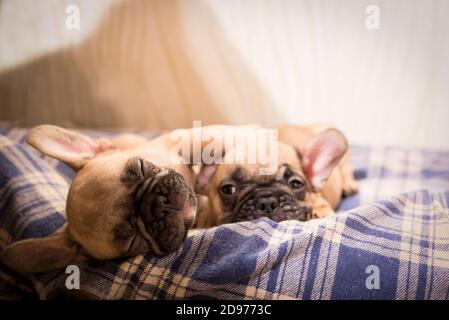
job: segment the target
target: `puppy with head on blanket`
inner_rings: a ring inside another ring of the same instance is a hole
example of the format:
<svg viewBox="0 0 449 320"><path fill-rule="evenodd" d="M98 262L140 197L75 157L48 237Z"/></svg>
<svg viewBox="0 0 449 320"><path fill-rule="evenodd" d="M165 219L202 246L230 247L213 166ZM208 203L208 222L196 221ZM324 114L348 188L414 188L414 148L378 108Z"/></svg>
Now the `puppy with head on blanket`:
<svg viewBox="0 0 449 320"><path fill-rule="evenodd" d="M275 129L277 134L276 155L274 162L267 165L275 166L270 174L261 174L261 168L266 167L267 163L262 163L257 157L255 162L251 164L244 164L232 163L229 159L234 159L241 150L246 150L247 141L241 142L237 141L229 147L224 149L222 162L209 165L203 165L197 176L195 190L199 194L206 195L209 201L209 211L207 215L200 215L197 219L205 219L199 224L211 226L229 222L235 222L249 220L262 217L267 217L278 222L285 220L297 220L304 221L314 218L321 218L333 214L343 196L349 196L357 191L357 185L353 177L353 171L349 162L349 151L347 141L342 132L328 124L317 124L309 126L283 126Z"/></svg>
<svg viewBox="0 0 449 320"><path fill-rule="evenodd" d="M263 175L257 170L260 164L205 163L200 156L199 170L195 171L193 158L198 154L202 155L210 144L210 140L201 138L197 141L198 130L192 129L177 131L183 139L188 142L188 154L173 149L180 143L169 133L149 141L134 135L123 135L111 140L104 139L94 140L82 134L54 126L44 125L31 129L26 141L41 152L64 162L74 169L77 173L70 187L66 203L67 224L56 233L44 238L22 240L8 246L1 254L2 261L11 268L22 273L42 272L60 268L70 264L82 264L91 258L104 259L133 256L147 252L165 255L177 250L182 244L190 228L194 225L200 228L213 226L223 223L247 220L265 216L277 221L292 219L304 221L314 217L322 217L333 213L342 195L354 192L356 188L349 165L346 139L340 131L321 126L303 127L283 127L278 129L277 157L275 172ZM219 136L237 127L227 126L208 126L201 129L201 135L208 138ZM229 157L238 150L234 143L220 150L220 158ZM207 196L206 203L197 216L197 200L193 188L200 194Z"/></svg>
<svg viewBox="0 0 449 320"><path fill-rule="evenodd" d="M183 161L183 155L171 151L177 143L168 133L150 141L136 135L127 134L119 136L111 140L105 139L94 140L87 136L77 132L50 125L42 125L32 129L27 136L27 142L41 152L65 163L76 171L76 175L69 189L66 206L67 224L54 234L44 238L22 240L10 245L2 251L1 260L8 266L21 273L36 273L60 268L70 264L80 264L86 262L89 258L104 259L133 256L147 252L153 252L158 255L166 255L179 248L182 244L195 219L197 208L197 200L192 189L195 179L193 167L187 161ZM228 126L211 126L202 128L204 135L209 135ZM180 130L182 136L191 136L196 130ZM205 144L200 143L197 147L200 153ZM194 139L186 138L193 143Z"/></svg>

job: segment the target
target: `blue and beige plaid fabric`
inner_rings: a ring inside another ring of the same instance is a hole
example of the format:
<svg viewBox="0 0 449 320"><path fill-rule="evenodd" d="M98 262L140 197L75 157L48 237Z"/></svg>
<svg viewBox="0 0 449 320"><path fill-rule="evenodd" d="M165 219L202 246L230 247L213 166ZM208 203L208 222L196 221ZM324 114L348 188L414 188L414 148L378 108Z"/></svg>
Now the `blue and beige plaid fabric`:
<svg viewBox="0 0 449 320"><path fill-rule="evenodd" d="M123 261L95 261L81 268L81 290L103 299L164 299L183 298L270 299L449 299L449 153L387 148L353 147L353 160L356 176L360 184L360 194L344 200L338 214L330 218L303 223L295 221L276 223L268 219L227 225L205 230L193 230L181 249L171 255L161 258L148 254ZM72 172L59 162L42 156L23 142L24 130L4 127L0 128L0 248L19 239L47 236L65 223L64 204ZM65 288L66 273L62 270L28 277L41 298L50 298ZM366 285L375 283L372 277L378 274L378 288Z"/></svg>

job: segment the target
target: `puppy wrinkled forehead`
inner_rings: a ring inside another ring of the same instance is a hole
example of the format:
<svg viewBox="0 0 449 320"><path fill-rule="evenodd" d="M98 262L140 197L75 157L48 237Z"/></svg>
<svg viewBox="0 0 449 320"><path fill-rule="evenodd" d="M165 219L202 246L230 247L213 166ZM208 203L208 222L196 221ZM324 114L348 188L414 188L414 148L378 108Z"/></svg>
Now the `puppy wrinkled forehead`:
<svg viewBox="0 0 449 320"><path fill-rule="evenodd" d="M280 180L287 176L288 177L292 176L296 172L298 168L287 163L280 163L277 170L274 174L268 175L261 175L257 170L253 170L249 167L240 166L236 167L230 175L230 179L231 179L239 183L244 183L250 181L255 181L266 182L274 180Z"/></svg>

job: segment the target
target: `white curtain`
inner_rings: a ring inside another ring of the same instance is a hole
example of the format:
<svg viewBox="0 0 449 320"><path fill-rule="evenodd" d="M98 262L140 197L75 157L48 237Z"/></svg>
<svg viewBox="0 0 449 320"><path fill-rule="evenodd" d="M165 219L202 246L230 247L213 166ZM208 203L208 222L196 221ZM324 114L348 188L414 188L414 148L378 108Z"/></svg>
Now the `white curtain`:
<svg viewBox="0 0 449 320"><path fill-rule="evenodd" d="M99 1L3 0L0 9L0 118L26 124L46 122L88 126L131 126L165 129L191 125L193 120L202 120L204 124L216 122L278 124L282 123L333 122L343 129L353 143L449 149L449 18L449 1L439 0L366 1L362 0L290 0L225 0L181 1L157 0ZM65 29L65 7L74 3L80 7L81 30L74 31ZM368 29L366 23L372 13L366 11L369 5L379 9L379 29Z"/></svg>

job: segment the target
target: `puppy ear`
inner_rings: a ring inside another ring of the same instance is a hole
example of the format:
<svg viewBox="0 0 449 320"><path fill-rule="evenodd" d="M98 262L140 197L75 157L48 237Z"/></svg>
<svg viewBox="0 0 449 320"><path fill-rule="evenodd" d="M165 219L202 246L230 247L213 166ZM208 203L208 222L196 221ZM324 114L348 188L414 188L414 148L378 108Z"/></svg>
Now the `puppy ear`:
<svg viewBox="0 0 449 320"><path fill-rule="evenodd" d="M195 187L195 192L199 194L206 195L206 189L210 181L215 174L215 173L218 168L219 164L209 164L211 165L202 164L199 172L196 178Z"/></svg>
<svg viewBox="0 0 449 320"><path fill-rule="evenodd" d="M47 155L63 161L75 170L81 169L87 161L91 159L100 153L111 148L112 146L110 141L106 139L102 139L95 141L89 137L75 132L51 125L42 125L34 128L29 132L26 138L27 142L38 150Z"/></svg>
<svg viewBox="0 0 449 320"><path fill-rule="evenodd" d="M322 188L327 179L330 175L335 167L339 162L347 150L348 144L344 135L338 129L328 129L312 137L304 146L300 148L305 173L307 177L312 184L314 188L318 189Z"/></svg>
<svg viewBox="0 0 449 320"><path fill-rule="evenodd" d="M66 226L62 231L47 237L43 238L22 240L12 244L5 248L1 254L1 261L13 270L22 273L33 273L44 272L62 268L71 264L83 264L89 259L82 251L80 246L69 238Z"/></svg>

